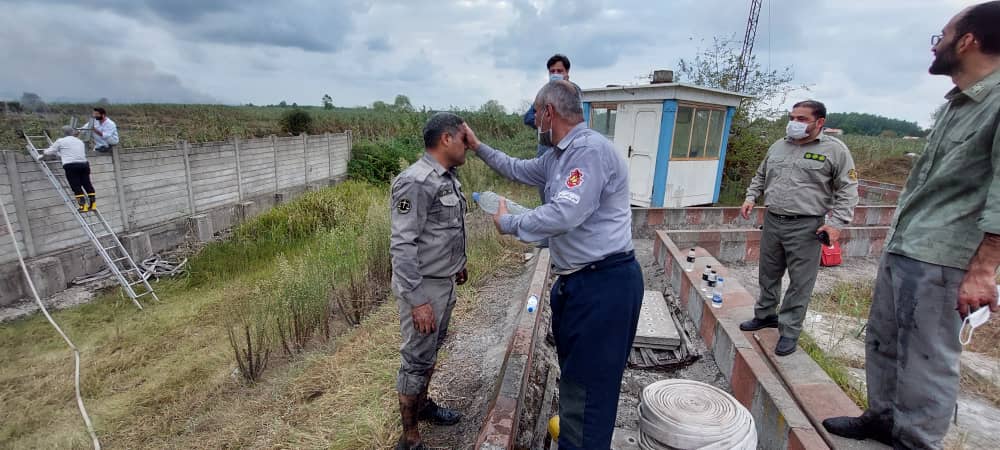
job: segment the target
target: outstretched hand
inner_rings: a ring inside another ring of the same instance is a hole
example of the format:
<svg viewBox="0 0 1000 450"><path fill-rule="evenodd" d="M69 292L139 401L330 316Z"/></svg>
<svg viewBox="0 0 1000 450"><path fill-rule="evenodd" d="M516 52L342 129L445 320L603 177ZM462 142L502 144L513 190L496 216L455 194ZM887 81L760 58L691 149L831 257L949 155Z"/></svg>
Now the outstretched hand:
<svg viewBox="0 0 1000 450"><path fill-rule="evenodd" d="M476 136L472 129L466 123L462 123L460 131L463 137L463 141L465 145L468 150L476 151L479 147L481 143Z"/></svg>

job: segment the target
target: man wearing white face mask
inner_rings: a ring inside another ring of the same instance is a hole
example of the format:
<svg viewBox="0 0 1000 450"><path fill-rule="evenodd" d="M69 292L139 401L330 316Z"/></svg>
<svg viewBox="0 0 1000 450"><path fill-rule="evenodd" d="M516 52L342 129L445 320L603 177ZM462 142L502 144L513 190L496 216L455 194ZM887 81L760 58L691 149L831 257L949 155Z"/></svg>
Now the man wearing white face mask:
<svg viewBox="0 0 1000 450"><path fill-rule="evenodd" d="M831 243L838 240L841 228L851 223L858 200L857 175L852 157L844 142L822 133L827 109L820 101L808 100L794 104L786 130L787 137L772 144L749 187L741 213L746 219L762 194L767 209L760 246L759 278L760 294L755 306L755 317L740 324L743 331L754 331L764 328L779 328L780 337L775 349L775 355L784 356L795 351L815 283L821 254L820 234L825 233ZM781 300L782 278L787 268L791 284Z"/></svg>
<svg viewBox="0 0 1000 450"><path fill-rule="evenodd" d="M569 58L562 54L555 54L547 60L546 64L550 82L563 80L570 81L576 89L578 96L582 94L579 86L571 82L569 72L571 64ZM524 124L532 128L537 129L536 124L536 111L533 103L524 116ZM538 146L537 157L544 155L552 146L544 144L540 142ZM539 188L539 193L543 204L548 202L545 197L544 188ZM548 247L546 242L542 247Z"/></svg>

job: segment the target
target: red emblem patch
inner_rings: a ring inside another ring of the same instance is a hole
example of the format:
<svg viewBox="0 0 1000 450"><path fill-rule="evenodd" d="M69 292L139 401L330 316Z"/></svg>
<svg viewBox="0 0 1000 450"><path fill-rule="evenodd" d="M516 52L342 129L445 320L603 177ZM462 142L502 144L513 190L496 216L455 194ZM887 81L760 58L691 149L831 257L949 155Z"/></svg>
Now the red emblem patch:
<svg viewBox="0 0 1000 450"><path fill-rule="evenodd" d="M576 168L571 171L565 183L568 188L574 188L580 186L583 182L584 178L584 174L580 169Z"/></svg>

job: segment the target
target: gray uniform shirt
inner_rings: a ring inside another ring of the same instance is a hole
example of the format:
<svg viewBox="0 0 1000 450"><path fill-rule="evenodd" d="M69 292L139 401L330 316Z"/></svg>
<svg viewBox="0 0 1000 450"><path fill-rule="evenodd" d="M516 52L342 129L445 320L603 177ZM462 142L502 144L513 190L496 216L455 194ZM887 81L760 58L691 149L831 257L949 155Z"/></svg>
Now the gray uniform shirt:
<svg viewBox="0 0 1000 450"><path fill-rule="evenodd" d="M823 216L831 212L828 224L842 228L852 222L855 208L859 201L857 175L853 159L847 146L838 139L821 134L817 139L802 145L796 144L787 139L780 140L771 146L747 190L746 201L755 202L763 193L766 207L777 214Z"/></svg>
<svg viewBox="0 0 1000 450"><path fill-rule="evenodd" d="M525 214L502 216L500 222L502 233L514 235L524 242L536 242L548 237L553 264L558 272L568 273L613 254L633 250L627 163L607 139L580 123L552 149L539 158L528 160L513 158L484 144L477 149L477 153L487 165L509 179L533 186L544 186L548 203Z"/></svg>
<svg viewBox="0 0 1000 450"><path fill-rule="evenodd" d="M425 153L423 157L405 170L393 180L391 191L391 232L390 251L393 274L392 280L394 289L409 305L418 306L429 302L429 298L422 288L423 278L451 278L462 270L466 263L466 241L464 217L467 209L466 201L454 171L446 170L430 155Z"/></svg>

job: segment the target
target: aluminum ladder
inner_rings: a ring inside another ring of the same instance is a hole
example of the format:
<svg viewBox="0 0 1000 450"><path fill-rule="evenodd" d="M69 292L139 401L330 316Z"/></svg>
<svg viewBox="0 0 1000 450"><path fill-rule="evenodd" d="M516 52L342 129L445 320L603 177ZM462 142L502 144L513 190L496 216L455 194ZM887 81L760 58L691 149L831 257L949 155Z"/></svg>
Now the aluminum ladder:
<svg viewBox="0 0 1000 450"><path fill-rule="evenodd" d="M71 191L64 177L57 177L49 167L49 163L41 159L42 153L36 146L35 142L47 142L46 148L52 145L52 141L48 135L30 136L25 134L29 154L39 165L41 170L52 184L72 214L81 226L126 294L139 309L143 309L139 299L150 295L154 300L160 301L148 281L148 275L136 264L99 210L95 209L85 212L80 212L77 204L69 194Z"/></svg>

